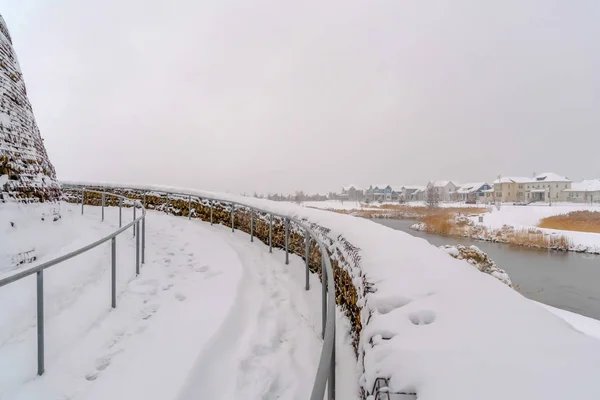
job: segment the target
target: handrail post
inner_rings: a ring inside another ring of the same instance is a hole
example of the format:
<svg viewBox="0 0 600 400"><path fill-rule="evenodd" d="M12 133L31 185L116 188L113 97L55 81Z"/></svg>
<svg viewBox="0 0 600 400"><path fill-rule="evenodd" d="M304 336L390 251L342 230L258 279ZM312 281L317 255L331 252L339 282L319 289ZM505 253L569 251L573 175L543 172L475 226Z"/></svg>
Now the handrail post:
<svg viewBox="0 0 600 400"><path fill-rule="evenodd" d="M81 213L83 216L84 212L84 208L85 194L85 188L82 188L81 205Z"/></svg>
<svg viewBox="0 0 600 400"><path fill-rule="evenodd" d="M140 269L140 234L136 235L136 275L139 275ZM135 223L134 226L137 226L139 229L139 221Z"/></svg>
<svg viewBox="0 0 600 400"><path fill-rule="evenodd" d="M322 294L322 338L325 338L326 323L327 315L327 293L326 295L327 289L327 273L324 260L325 255L322 252L321 263L321 272Z"/></svg>
<svg viewBox="0 0 600 400"><path fill-rule="evenodd" d="M116 237L111 238L111 304L112 308L116 308Z"/></svg>
<svg viewBox="0 0 600 400"><path fill-rule="evenodd" d="M191 220L191 197L192 199L191 194L188 199L188 220Z"/></svg>
<svg viewBox="0 0 600 400"><path fill-rule="evenodd" d="M136 205L134 201L133 208L133 219L135 222L136 216ZM133 230L133 237L137 236L136 235L136 225L138 224L133 224L132 228Z"/></svg>
<svg viewBox="0 0 600 400"><path fill-rule="evenodd" d="M252 208L250 211L250 226L251 242L255 241L254 240L254 211Z"/></svg>
<svg viewBox="0 0 600 400"><path fill-rule="evenodd" d="M329 375L328 382L328 392L329 400L335 400L336 383L335 374L336 363L335 365L336 357L336 327L334 322L333 329L333 345L331 358Z"/></svg>
<svg viewBox="0 0 600 400"><path fill-rule="evenodd" d="M305 254L306 274L305 290L309 291L309 264L310 258L309 260L310 254L310 237L308 229L305 229Z"/></svg>
<svg viewBox="0 0 600 400"><path fill-rule="evenodd" d="M213 202L211 199L210 204L210 224L212 227L213 223Z"/></svg>
<svg viewBox="0 0 600 400"><path fill-rule="evenodd" d="M167 214L169 213L168 209L169 211L170 201L169 195L167 192L166 197L166 202L165 213Z"/></svg>
<svg viewBox="0 0 600 400"><path fill-rule="evenodd" d="M285 264L289 266L289 230L290 222L289 218L286 218L285 221Z"/></svg>
<svg viewBox="0 0 600 400"><path fill-rule="evenodd" d="M145 264L145 224L146 218L145 214L141 221L142 225L142 243L141 248L142 246L141 253L141 260L142 264Z"/></svg>
<svg viewBox="0 0 600 400"><path fill-rule="evenodd" d="M121 229L122 225L122 206L123 202L122 198L119 198L119 226Z"/></svg>
<svg viewBox="0 0 600 400"><path fill-rule="evenodd" d="M36 271L37 279L37 347L38 369L37 373L41 376L44 372L44 310L43 287L43 270Z"/></svg>
<svg viewBox="0 0 600 400"><path fill-rule="evenodd" d="M106 193L102 192L102 222L104 221L105 217L105 194Z"/></svg>
<svg viewBox="0 0 600 400"><path fill-rule="evenodd" d="M271 212L270 217L269 236L269 253L272 253L272 241L273 223L273 215Z"/></svg>
<svg viewBox="0 0 600 400"><path fill-rule="evenodd" d="M148 193L144 192L143 197L143 205L145 209L146 207L146 194Z"/></svg>
<svg viewBox="0 0 600 400"><path fill-rule="evenodd" d="M232 232L235 232L234 223L234 218L235 206L233 203L231 206L231 224Z"/></svg>

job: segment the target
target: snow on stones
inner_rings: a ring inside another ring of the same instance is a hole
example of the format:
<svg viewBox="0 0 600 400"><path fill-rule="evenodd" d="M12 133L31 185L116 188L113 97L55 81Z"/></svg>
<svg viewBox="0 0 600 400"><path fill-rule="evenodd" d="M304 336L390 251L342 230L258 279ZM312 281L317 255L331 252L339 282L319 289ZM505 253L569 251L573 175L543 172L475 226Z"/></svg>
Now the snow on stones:
<svg viewBox="0 0 600 400"><path fill-rule="evenodd" d="M25 84L6 24L0 14L0 202L17 199L29 202L36 201L56 200L60 192L54 168L50 162L34 117L31 105L28 99Z"/></svg>
<svg viewBox="0 0 600 400"><path fill-rule="evenodd" d="M454 258L460 260L464 260L482 272L493 276L505 284L512 288L512 283L510 278L505 271L497 267L494 261L484 252L474 245L469 246L459 245L455 246L451 245L440 246L440 248Z"/></svg>

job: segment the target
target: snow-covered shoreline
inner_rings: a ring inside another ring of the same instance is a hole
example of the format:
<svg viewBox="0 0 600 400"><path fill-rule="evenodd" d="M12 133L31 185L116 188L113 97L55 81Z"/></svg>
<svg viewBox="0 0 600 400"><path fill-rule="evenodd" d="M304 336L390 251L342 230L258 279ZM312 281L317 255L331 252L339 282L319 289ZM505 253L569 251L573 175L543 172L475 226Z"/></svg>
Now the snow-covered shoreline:
<svg viewBox="0 0 600 400"><path fill-rule="evenodd" d="M543 218L581 210L600 211L600 205L590 205L574 203L556 203L551 206L547 204L541 205L517 206L510 204L502 204L499 210L493 206L477 205L470 205L462 203L440 203L440 208L467 208L480 209L485 208L488 212L468 217L471 227L464 227L448 234L452 236L468 237L475 240L502 243L508 243L522 246L592 254L600 254L600 233L594 233L541 228L537 226ZM412 219L417 217L405 212L400 213L354 202L326 201L328 202L309 202L305 204L310 207L334 211L343 211L352 215L351 210L357 210L359 216L364 216L360 214L368 211L367 217L378 218ZM517 231L537 231L545 237L548 243L542 245L531 243L510 242L503 237L506 230ZM423 223L416 222L413 229L421 231L429 231ZM563 242L569 244L558 246L553 243L553 238L563 238ZM409 207L424 207L425 203L419 202L404 204ZM479 216L483 217L483 222L479 222ZM372 213L378 210L382 213Z"/></svg>

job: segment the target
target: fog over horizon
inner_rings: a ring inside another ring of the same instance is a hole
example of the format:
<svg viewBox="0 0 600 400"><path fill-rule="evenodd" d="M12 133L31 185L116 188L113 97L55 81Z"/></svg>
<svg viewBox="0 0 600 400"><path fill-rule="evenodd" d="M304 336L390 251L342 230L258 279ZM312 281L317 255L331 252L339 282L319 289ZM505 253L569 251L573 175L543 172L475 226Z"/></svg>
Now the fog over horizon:
<svg viewBox="0 0 600 400"><path fill-rule="evenodd" d="M500 175L532 176L534 172L556 172L575 180L600 178L600 1L512 0L491 3L472 0L418 2L337 0L327 1L191 1L123 0L85 1L0 0L0 10L10 31L42 137L60 179L165 185L240 193L292 192L296 190L325 193L348 184L426 184L428 180L489 181Z"/></svg>

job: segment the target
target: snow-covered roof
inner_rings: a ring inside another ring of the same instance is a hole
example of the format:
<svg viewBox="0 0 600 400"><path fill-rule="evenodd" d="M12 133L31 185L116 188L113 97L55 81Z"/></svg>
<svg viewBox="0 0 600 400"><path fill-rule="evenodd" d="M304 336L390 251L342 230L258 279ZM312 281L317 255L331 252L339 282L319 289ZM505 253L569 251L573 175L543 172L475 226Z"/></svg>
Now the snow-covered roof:
<svg viewBox="0 0 600 400"><path fill-rule="evenodd" d="M554 173L544 173L536 175L534 179L530 179L531 182L570 182L572 181L568 178Z"/></svg>
<svg viewBox="0 0 600 400"><path fill-rule="evenodd" d="M502 177L499 179L494 180L493 184L506 183L523 183L532 182L532 178L526 177L516 177L512 176L514 177Z"/></svg>
<svg viewBox="0 0 600 400"><path fill-rule="evenodd" d="M375 188L384 189L388 187L389 185L391 188L391 185L387 184L375 184L377 185L372 185L374 189Z"/></svg>
<svg viewBox="0 0 600 400"><path fill-rule="evenodd" d="M487 190L482 190L482 192L487 193L493 193L494 191L494 189L485 189Z"/></svg>
<svg viewBox="0 0 600 400"><path fill-rule="evenodd" d="M600 179L594 179L590 180L584 180L581 182L573 182L570 189L565 189L566 192L571 192L600 191Z"/></svg>
<svg viewBox="0 0 600 400"><path fill-rule="evenodd" d="M460 188L456 191L459 193L470 193L478 191L481 187L487 184L486 182L474 182L472 183L468 183L462 184Z"/></svg>
<svg viewBox="0 0 600 400"><path fill-rule="evenodd" d="M345 186L343 188L344 191L347 191L353 188L356 190L362 190L362 188L360 186L352 184Z"/></svg>

